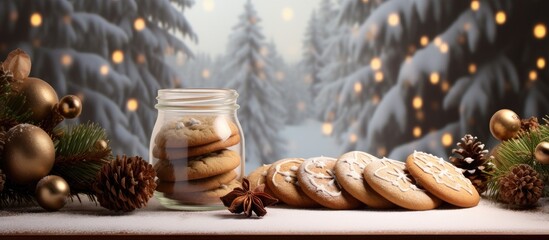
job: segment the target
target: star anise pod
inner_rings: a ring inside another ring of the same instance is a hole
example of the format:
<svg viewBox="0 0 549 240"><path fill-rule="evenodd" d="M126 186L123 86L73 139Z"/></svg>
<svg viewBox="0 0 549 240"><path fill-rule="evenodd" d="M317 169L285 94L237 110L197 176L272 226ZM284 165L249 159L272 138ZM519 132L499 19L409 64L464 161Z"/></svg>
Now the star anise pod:
<svg viewBox="0 0 549 240"><path fill-rule="evenodd" d="M229 208L227 209L232 213L241 214L243 211L246 217L251 217L253 212L259 217L265 216L267 212L265 207L272 205L278 202L278 199L275 198L264 192L265 185L261 184L254 189L250 191L250 185L248 180L245 177L242 182L242 187L238 187L233 190L226 195L220 198L225 206Z"/></svg>

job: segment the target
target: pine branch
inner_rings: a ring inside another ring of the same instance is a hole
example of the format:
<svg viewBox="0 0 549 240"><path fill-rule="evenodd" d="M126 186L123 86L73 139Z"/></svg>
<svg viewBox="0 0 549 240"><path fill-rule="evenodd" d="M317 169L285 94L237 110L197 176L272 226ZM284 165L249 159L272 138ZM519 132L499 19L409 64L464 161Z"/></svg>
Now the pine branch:
<svg viewBox="0 0 549 240"><path fill-rule="evenodd" d="M24 108L25 98L24 96L14 93L12 90L11 84L7 82L3 82L0 86L0 102L3 104L0 104L0 125L3 129L2 130L6 131L10 128L20 123L33 123L30 119L32 112L29 110Z"/></svg>
<svg viewBox="0 0 549 240"><path fill-rule="evenodd" d="M5 184L3 191L0 192L0 209L9 207L22 206L35 205L34 194L34 189L30 186L22 186L16 185L8 181Z"/></svg>
<svg viewBox="0 0 549 240"><path fill-rule="evenodd" d="M106 149L96 146L96 143L101 140L106 141L106 135L105 130L100 127L97 124L89 123L67 128L56 142L56 157L55 164L50 174L58 175L64 178L69 184L72 195L83 193L89 196L93 196L91 185L95 180L96 176L103 164L109 161L112 157L111 149L107 147Z"/></svg>
<svg viewBox="0 0 549 240"><path fill-rule="evenodd" d="M488 183L488 197L497 200L499 193L499 187L498 183L501 177L506 175L513 166L520 164L527 164L531 166L539 173L541 178L546 182L549 178L549 165L539 164L534 157L534 152L537 145L543 141L549 141L549 118L546 116L544 125L540 125L538 129L527 132L522 132L518 138L502 142L497 148L495 155L496 170L492 178ZM545 188L544 196L549 196L549 190Z"/></svg>

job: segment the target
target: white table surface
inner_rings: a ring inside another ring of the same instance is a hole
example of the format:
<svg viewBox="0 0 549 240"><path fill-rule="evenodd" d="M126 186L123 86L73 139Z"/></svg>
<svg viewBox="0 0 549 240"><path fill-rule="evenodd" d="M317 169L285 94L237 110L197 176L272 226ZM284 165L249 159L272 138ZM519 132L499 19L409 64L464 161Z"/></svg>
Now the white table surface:
<svg viewBox="0 0 549 240"><path fill-rule="evenodd" d="M115 214L89 202L79 203L70 203L59 212L46 212L38 207L0 210L0 234L169 234L206 234L211 235L224 234L282 234L286 235L301 234L466 234L549 234L549 199L542 199L538 208L524 211L511 210L484 199L477 207L465 209L452 209L446 208L427 211L413 211L399 210L383 211L363 209L359 210L338 211L324 209L310 210L286 208L281 206L268 208L268 213L265 217L247 219L224 210L199 212L172 211L164 208L153 197L147 207L128 214Z"/></svg>

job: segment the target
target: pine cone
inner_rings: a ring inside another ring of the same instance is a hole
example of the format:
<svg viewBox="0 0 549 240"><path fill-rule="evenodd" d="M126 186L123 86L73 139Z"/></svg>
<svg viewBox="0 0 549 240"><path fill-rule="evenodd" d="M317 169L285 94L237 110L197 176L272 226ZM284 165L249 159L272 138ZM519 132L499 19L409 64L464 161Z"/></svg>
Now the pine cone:
<svg viewBox="0 0 549 240"><path fill-rule="evenodd" d="M477 137L467 134L457 143L458 149L453 149L452 152L453 156L450 157L450 161L457 167L462 169L464 176L470 180L480 194L486 190L488 181L491 177L494 170L493 163L491 162L492 158L489 154L489 150L484 149L485 145L478 141Z"/></svg>
<svg viewBox="0 0 549 240"><path fill-rule="evenodd" d="M138 156L132 157L128 157L124 156L117 156L116 160L111 161L103 166L98 174L94 185L94 189L97 199L101 206L111 210L128 212L145 206L152 195L156 187L154 179L156 175L155 171L151 165Z"/></svg>
<svg viewBox="0 0 549 240"><path fill-rule="evenodd" d="M0 62L0 85L2 85L6 83L9 83L13 81L13 74L9 71L4 69L2 65L2 62Z"/></svg>
<svg viewBox="0 0 549 240"><path fill-rule="evenodd" d="M0 169L0 192L2 192L3 191L6 180L6 176L4 172Z"/></svg>
<svg viewBox="0 0 549 240"><path fill-rule="evenodd" d="M521 129L525 132L534 131L538 129L539 127L539 123L537 118L535 117L529 117L531 118L521 120Z"/></svg>
<svg viewBox="0 0 549 240"><path fill-rule="evenodd" d="M499 199L504 202L519 207L530 207L536 204L536 203L540 198L542 194L544 186L543 181L539 178L539 174L530 166L526 164L522 164L512 167L509 173L508 173L499 180Z"/></svg>

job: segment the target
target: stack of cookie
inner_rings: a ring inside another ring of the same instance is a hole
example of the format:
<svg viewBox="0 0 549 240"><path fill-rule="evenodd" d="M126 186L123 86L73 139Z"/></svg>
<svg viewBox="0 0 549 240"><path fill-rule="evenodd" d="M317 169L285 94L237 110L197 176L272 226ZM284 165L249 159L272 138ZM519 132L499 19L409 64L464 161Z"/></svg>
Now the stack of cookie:
<svg viewBox="0 0 549 240"><path fill-rule="evenodd" d="M385 158L379 159L367 153L355 151L341 155L338 159L326 157L319 157L307 159L293 158L279 160L271 165L261 167L248 176L257 184L265 183L270 192L286 204L295 207L309 208L322 206L332 209L355 209L365 205L374 209L384 209L400 207L412 210L427 210L436 208L444 202L460 207L472 207L477 205L480 199L479 194L469 180L463 176L462 170L445 161L441 158L425 153L416 151L407 158L406 163Z"/></svg>
<svg viewBox="0 0 549 240"><path fill-rule="evenodd" d="M154 137L154 146L152 146L153 165L157 173L157 191L163 193L163 197L178 201L184 204L205 204L220 203L219 197L226 194L239 185L238 180L241 174L240 137L237 125L226 117L220 116L187 116L165 123Z"/></svg>

